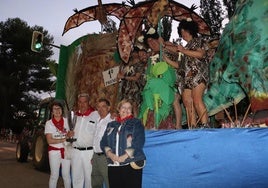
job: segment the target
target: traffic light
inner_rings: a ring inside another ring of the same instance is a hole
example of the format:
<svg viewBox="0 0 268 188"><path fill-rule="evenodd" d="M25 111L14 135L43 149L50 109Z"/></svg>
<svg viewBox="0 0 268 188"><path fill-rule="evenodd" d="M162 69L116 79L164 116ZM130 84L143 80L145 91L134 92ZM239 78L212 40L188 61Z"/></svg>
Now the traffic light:
<svg viewBox="0 0 268 188"><path fill-rule="evenodd" d="M33 31L32 40L31 46L31 50L35 52L39 52L37 53L41 52L41 50L43 46L43 33L42 33L38 31Z"/></svg>

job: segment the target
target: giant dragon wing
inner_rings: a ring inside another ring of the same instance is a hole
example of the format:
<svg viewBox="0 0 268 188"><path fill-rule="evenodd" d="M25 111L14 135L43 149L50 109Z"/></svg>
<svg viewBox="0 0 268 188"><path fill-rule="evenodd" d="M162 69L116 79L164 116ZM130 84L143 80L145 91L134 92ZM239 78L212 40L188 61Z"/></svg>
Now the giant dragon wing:
<svg viewBox="0 0 268 188"><path fill-rule="evenodd" d="M63 35L68 31L71 29L75 28L86 22L97 20L99 20L100 16L103 12L107 15L115 16L116 17L120 20L121 20L123 16L130 8L130 6L126 5L123 2L122 4L116 3L113 3L109 4L103 4L101 7L101 11L99 5L88 7L79 11L76 11L76 13L69 17L65 24L64 29L62 35Z"/></svg>

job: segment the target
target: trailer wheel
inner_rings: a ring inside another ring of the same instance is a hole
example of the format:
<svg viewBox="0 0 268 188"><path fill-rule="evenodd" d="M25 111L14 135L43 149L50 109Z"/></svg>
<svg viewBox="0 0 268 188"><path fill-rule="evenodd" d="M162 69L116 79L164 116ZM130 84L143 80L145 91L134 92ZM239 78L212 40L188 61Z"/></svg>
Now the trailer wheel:
<svg viewBox="0 0 268 188"><path fill-rule="evenodd" d="M48 155L48 151L47 149L48 145L46 139L44 135L37 135L34 140L33 147L33 164L35 168L41 171L48 171L49 169Z"/></svg>
<svg viewBox="0 0 268 188"><path fill-rule="evenodd" d="M17 143L16 152L16 158L18 162L27 162L29 152L29 148L28 143L26 139L23 140Z"/></svg>

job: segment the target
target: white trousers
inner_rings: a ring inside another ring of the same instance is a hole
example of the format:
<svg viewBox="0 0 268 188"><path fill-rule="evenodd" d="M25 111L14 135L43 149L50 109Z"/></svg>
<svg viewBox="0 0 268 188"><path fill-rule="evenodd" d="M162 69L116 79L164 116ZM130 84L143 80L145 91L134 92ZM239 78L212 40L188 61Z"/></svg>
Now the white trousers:
<svg viewBox="0 0 268 188"><path fill-rule="evenodd" d="M91 177L92 167L91 160L93 156L93 150L85 150L81 151L77 149L74 149L73 152L71 160L71 164L73 181L73 188L91 188Z"/></svg>
<svg viewBox="0 0 268 188"><path fill-rule="evenodd" d="M71 188L71 182L70 167L71 161L66 159L62 159L61 156L61 154L59 150L51 150L53 151L49 151L49 157L50 171L51 171L50 175L49 184L49 188L56 188L59 176L60 170L60 165L62 169L61 171L64 183L64 187L67 188Z"/></svg>

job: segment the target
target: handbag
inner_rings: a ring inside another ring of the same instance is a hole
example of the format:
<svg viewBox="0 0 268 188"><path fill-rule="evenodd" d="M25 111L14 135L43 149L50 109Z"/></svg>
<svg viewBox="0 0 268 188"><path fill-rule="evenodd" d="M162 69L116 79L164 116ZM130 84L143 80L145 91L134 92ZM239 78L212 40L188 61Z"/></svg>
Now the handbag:
<svg viewBox="0 0 268 188"><path fill-rule="evenodd" d="M137 170L141 169L145 166L146 162L146 160L138 160L140 161L136 161L130 162L130 166L134 169Z"/></svg>

